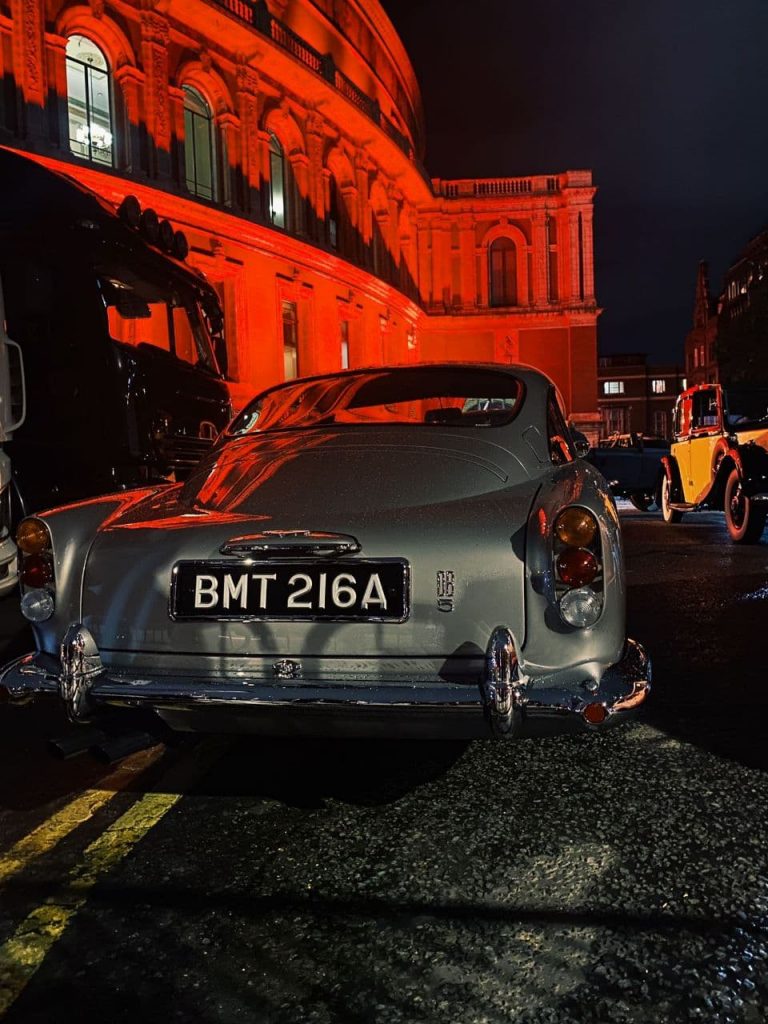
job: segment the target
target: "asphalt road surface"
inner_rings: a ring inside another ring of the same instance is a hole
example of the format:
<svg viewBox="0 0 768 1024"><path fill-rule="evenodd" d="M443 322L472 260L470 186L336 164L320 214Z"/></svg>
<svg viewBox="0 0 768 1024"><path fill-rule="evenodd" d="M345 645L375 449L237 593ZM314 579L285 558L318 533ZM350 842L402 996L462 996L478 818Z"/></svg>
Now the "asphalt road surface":
<svg viewBox="0 0 768 1024"><path fill-rule="evenodd" d="M764 655L768 631L768 536L754 548L730 545L720 515L690 515L678 526L665 526L658 515L622 511L629 582L629 633L644 643L654 658L654 691L639 722L603 735L511 743L207 741L134 755L115 770L86 759L57 762L44 753L44 739L66 729L56 709L0 707L0 1012L4 1022L136 1021L255 1022L267 1024L402 1022L560 1024L700 1021L709 1024L768 1021L768 683ZM0 603L3 660L29 644L12 600Z"/></svg>

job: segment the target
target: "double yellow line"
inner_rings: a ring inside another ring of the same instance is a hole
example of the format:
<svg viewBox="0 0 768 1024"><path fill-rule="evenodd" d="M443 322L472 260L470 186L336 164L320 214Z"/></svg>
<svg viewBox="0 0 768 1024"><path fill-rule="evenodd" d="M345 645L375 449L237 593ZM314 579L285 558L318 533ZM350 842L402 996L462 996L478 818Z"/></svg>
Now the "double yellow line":
<svg viewBox="0 0 768 1024"><path fill-rule="evenodd" d="M169 770L154 789L142 796L85 849L81 860L70 872L55 896L33 910L0 949L0 1016L4 1014L18 997L75 915L85 902L91 889L101 877L116 866L210 768L226 749L224 742L211 740L203 743ZM154 748L129 759L115 772L102 781L102 789L86 791L13 846L0 860L0 885L22 870L36 857L51 850L66 836L90 818L116 795L145 773L161 756L162 748Z"/></svg>

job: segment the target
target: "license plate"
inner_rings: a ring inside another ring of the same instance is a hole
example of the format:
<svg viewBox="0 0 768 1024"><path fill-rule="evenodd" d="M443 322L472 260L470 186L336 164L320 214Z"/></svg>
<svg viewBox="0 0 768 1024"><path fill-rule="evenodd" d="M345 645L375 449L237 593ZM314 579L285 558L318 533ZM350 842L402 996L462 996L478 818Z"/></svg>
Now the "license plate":
<svg viewBox="0 0 768 1024"><path fill-rule="evenodd" d="M297 560L288 562L262 561L219 562L189 561L177 563L173 569L170 610L173 619L260 619L295 621L405 621L408 616L409 586L409 566L403 559L356 560L327 562Z"/></svg>

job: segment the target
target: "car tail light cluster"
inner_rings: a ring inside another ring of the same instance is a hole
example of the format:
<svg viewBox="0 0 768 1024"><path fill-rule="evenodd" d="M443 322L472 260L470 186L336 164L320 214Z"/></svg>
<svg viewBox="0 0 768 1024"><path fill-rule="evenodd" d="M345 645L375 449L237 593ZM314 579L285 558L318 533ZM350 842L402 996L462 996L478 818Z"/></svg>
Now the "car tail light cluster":
<svg viewBox="0 0 768 1024"><path fill-rule="evenodd" d="M52 540L50 532L46 524L39 518L31 517L22 520L17 531L16 540L19 551L19 578L22 592L21 611L28 620L35 622L46 621L54 612L55 575Z"/></svg>
<svg viewBox="0 0 768 1024"><path fill-rule="evenodd" d="M566 623L584 629L594 624L601 615L603 604L603 586L600 531L597 520L589 510L578 506L569 506L559 513L554 522L553 537L553 551L556 593L561 616Z"/></svg>

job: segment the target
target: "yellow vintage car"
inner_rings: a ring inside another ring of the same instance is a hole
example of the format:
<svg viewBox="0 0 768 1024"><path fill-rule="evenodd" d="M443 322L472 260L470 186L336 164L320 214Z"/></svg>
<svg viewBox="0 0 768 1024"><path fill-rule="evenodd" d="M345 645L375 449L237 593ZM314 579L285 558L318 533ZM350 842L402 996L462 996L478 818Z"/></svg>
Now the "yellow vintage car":
<svg viewBox="0 0 768 1024"><path fill-rule="evenodd" d="M755 543L763 533L768 513L768 388L739 386L725 388L717 383L691 387L678 397L674 414L674 440L669 455L661 459L664 467L659 502L666 523L678 523L685 512L706 509L723 510L730 538L737 543Z"/></svg>

